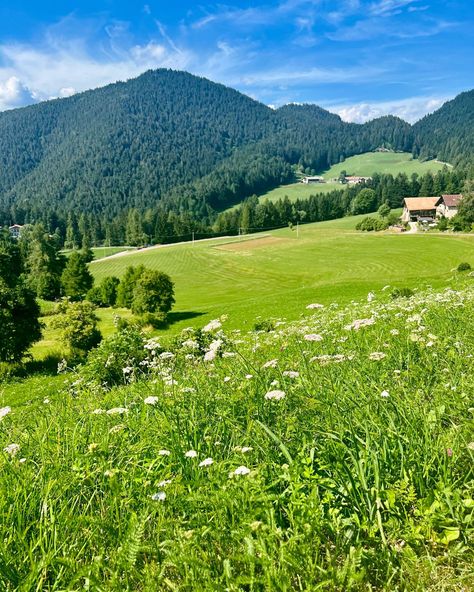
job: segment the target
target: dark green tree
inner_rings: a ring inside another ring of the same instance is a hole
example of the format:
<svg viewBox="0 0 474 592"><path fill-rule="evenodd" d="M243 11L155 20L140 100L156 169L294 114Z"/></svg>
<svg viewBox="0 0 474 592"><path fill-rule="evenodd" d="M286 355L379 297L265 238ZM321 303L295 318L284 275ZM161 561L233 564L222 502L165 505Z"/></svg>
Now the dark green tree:
<svg viewBox="0 0 474 592"><path fill-rule="evenodd" d="M134 314L143 315L149 313L153 314L158 313L165 315L170 311L175 301L174 296L174 285L170 277L166 274L162 272L147 269L141 274L136 283L133 294L132 310Z"/></svg>
<svg viewBox="0 0 474 592"><path fill-rule="evenodd" d="M68 297L72 300L81 300L93 286L93 278L87 266L87 261L85 256L81 252L75 251L70 255L61 277L61 281L64 295Z"/></svg>
<svg viewBox="0 0 474 592"><path fill-rule="evenodd" d="M0 232L0 361L9 362L20 361L24 354L32 344L41 338L41 325L39 320L40 310L32 290L27 287L22 274L23 270L19 247L7 232Z"/></svg>
<svg viewBox="0 0 474 592"><path fill-rule="evenodd" d="M372 212L376 209L376 192L372 189L366 188L361 190L353 201L351 209L354 215Z"/></svg>
<svg viewBox="0 0 474 592"><path fill-rule="evenodd" d="M145 267L142 265L136 267L132 266L127 267L118 287L117 292L117 298L116 302L117 306L130 309L133 303L135 286L140 276L145 272Z"/></svg>

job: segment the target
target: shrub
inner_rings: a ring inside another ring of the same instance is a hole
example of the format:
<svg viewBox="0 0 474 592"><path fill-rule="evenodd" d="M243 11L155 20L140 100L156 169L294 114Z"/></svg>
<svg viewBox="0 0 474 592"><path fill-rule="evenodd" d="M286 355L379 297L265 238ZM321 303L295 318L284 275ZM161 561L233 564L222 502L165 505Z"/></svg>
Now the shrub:
<svg viewBox="0 0 474 592"><path fill-rule="evenodd" d="M116 333L104 339L98 347L89 353L86 363L81 370L80 374L86 381L104 385L109 387L126 382L126 375L123 370L130 368L135 369L140 368L140 364L147 356L147 351L144 347L144 339L141 331L137 325L127 324Z"/></svg>
<svg viewBox="0 0 474 592"><path fill-rule="evenodd" d="M457 270L459 272L471 271L471 265L467 262L463 262L458 265Z"/></svg>
<svg viewBox="0 0 474 592"><path fill-rule="evenodd" d="M391 295L392 299L405 298L409 298L413 296L414 295L414 291L409 288L405 287L403 288L395 288L391 293Z"/></svg>
<svg viewBox="0 0 474 592"><path fill-rule="evenodd" d="M58 315L52 320L52 326L59 329L61 332L60 339L70 350L72 354L81 357L88 351L98 345L102 337L100 332L97 327L98 319L94 312L95 308L93 304L89 302L71 302L65 299L57 306Z"/></svg>
<svg viewBox="0 0 474 592"><path fill-rule="evenodd" d="M275 329L275 325L273 321L266 319L255 323L254 328L255 331L271 332Z"/></svg>
<svg viewBox="0 0 474 592"><path fill-rule="evenodd" d="M388 229L388 221L384 220L374 217L364 217L356 226L356 230L367 231L380 231Z"/></svg>

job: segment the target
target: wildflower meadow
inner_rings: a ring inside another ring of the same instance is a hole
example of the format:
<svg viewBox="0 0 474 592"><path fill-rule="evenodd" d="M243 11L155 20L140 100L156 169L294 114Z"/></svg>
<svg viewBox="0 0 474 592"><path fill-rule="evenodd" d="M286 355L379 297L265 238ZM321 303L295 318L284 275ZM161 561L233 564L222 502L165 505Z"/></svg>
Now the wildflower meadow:
<svg viewBox="0 0 474 592"><path fill-rule="evenodd" d="M215 319L202 329L187 329L176 337L147 339L132 325L103 341L82 366L71 369L64 362L55 377L33 377L0 386L0 534L0 589L7 591L117 590L340 591L464 591L473 590L474 467L474 285L453 289L420 291L408 298L391 298L389 290L373 290L369 297L344 307L308 302L297 321L276 320L263 331L226 330L226 318Z"/></svg>

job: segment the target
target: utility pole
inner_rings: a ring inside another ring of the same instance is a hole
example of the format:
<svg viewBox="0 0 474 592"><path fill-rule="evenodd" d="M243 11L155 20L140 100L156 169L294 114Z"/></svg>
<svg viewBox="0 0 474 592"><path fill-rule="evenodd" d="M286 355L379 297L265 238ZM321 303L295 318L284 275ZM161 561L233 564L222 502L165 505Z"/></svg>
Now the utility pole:
<svg viewBox="0 0 474 592"><path fill-rule="evenodd" d="M192 243L194 246L195 238L195 234L193 230L192 232Z"/></svg>

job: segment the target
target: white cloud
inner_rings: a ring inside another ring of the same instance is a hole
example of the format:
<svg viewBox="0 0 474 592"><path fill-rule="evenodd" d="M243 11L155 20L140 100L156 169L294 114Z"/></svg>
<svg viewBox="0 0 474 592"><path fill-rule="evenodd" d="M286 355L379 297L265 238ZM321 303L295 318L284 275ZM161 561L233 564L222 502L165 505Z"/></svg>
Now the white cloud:
<svg viewBox="0 0 474 592"><path fill-rule="evenodd" d="M7 77L3 83L1 80L2 76L0 76L0 111L21 106L35 102L35 95L17 76L13 76Z"/></svg>
<svg viewBox="0 0 474 592"><path fill-rule="evenodd" d="M343 120L349 122L361 123L389 114L397 116L411 123L420 119L425 115L434 111L452 97L413 97L398 101L391 101L368 103L361 103L349 105L330 106L325 108L331 111L338 114Z"/></svg>
<svg viewBox="0 0 474 592"><path fill-rule="evenodd" d="M0 45L0 63L7 64L0 67L0 110L20 106L53 97L65 97L80 91L98 87L120 80L124 80L137 76L145 70L162 67L180 69L186 69L193 57L189 52L171 48L164 44L152 41L144 45L136 45L120 52L94 57L86 52L81 41L75 42L70 40L65 44L61 44L55 39L54 44L47 44L41 48L20 44Z"/></svg>

